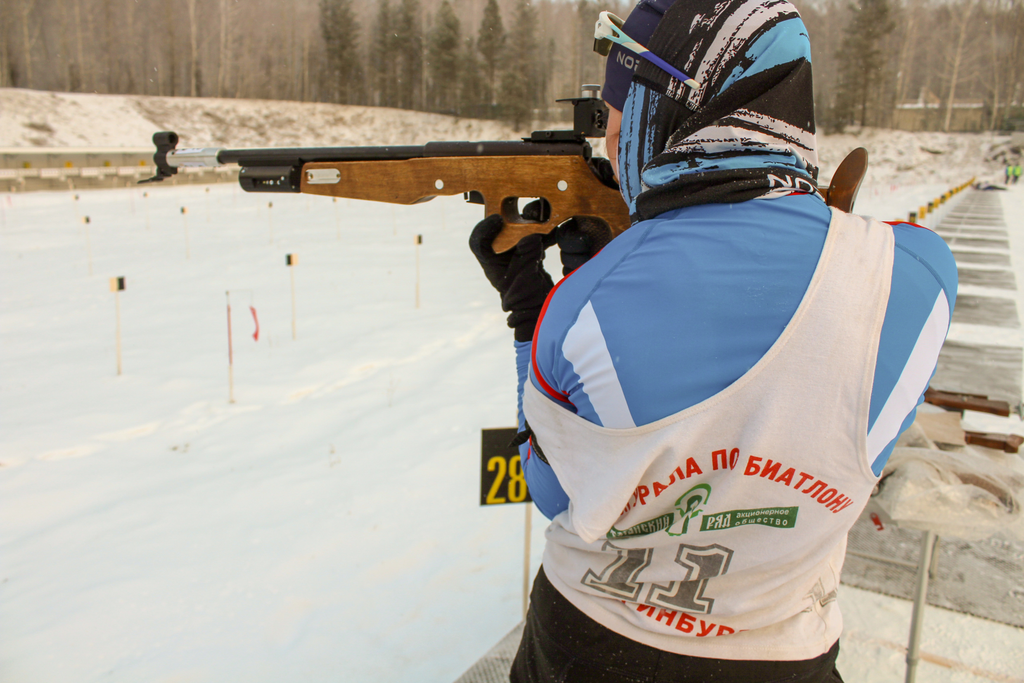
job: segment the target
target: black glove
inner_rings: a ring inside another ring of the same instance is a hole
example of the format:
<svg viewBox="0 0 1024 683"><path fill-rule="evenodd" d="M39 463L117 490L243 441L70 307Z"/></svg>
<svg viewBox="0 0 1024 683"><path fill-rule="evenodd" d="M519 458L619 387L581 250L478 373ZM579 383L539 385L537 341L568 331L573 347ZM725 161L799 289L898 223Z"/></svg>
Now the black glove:
<svg viewBox="0 0 1024 683"><path fill-rule="evenodd" d="M553 232L560 250L560 254L564 277L581 266L607 245L612 239L611 230L605 222L598 219L586 217L574 217L557 227Z"/></svg>
<svg viewBox="0 0 1024 683"><path fill-rule="evenodd" d="M611 230L603 220L585 217L573 217L554 229L545 237L545 244L558 243L562 265L562 275L566 276L591 258L612 240ZM540 222L546 221L550 217L551 209L550 204L543 198L531 202L522 209L523 219ZM610 173L610 163L605 159L598 159L608 171L607 177L614 181Z"/></svg>
<svg viewBox="0 0 1024 683"><path fill-rule="evenodd" d="M502 310L509 312L508 325L513 328L516 341L531 341L542 306L553 285L551 277L542 267L546 247L554 243L550 237L539 234L531 234L521 239L514 248L500 254L495 253L492 246L494 239L504 226L500 216L492 215L487 217L474 228L469 239L469 247L479 262L488 280L501 296Z"/></svg>
<svg viewBox="0 0 1024 683"><path fill-rule="evenodd" d="M602 157L590 158L588 163L591 169L604 185L617 190L620 189L619 184L616 180L610 160Z"/></svg>

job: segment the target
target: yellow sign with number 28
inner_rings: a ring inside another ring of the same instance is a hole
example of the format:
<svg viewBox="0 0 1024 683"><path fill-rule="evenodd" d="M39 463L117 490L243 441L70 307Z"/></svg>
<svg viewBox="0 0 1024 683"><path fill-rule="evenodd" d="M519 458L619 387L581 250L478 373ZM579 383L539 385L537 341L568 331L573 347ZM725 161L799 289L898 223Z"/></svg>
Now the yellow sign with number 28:
<svg viewBox="0 0 1024 683"><path fill-rule="evenodd" d="M508 445L517 433L516 428L482 429L480 506L532 502L527 486L518 449Z"/></svg>

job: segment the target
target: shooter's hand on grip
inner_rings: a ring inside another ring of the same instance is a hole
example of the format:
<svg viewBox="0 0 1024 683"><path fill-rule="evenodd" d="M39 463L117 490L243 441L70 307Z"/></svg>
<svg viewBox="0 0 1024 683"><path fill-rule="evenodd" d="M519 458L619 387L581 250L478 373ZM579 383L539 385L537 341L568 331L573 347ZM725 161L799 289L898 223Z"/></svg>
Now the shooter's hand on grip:
<svg viewBox="0 0 1024 683"><path fill-rule="evenodd" d="M586 262L604 247L612 238L612 233L607 224L598 219L580 216L571 218L555 228L545 236L547 244L556 243L559 248L562 266L562 275L567 276ZM550 208L545 200L537 200L525 206L522 213L524 218L538 222L547 220L550 214Z"/></svg>
<svg viewBox="0 0 1024 683"><path fill-rule="evenodd" d="M513 249L497 254L493 248L493 241L505 224L500 216L492 214L479 223L471 233L469 245L489 281L500 294L503 310L509 312L508 325L513 329L516 342L531 341L542 306L553 285L551 277L543 268L544 250L554 242L550 236L535 233L522 237Z"/></svg>

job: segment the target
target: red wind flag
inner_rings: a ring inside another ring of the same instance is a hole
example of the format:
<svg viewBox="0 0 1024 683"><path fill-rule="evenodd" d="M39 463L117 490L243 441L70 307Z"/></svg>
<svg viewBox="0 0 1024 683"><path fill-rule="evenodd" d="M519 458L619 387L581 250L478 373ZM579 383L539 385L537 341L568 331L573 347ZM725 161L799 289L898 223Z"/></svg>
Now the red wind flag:
<svg viewBox="0 0 1024 683"><path fill-rule="evenodd" d="M252 314L254 320L255 326L255 330L253 336L254 341L258 341L259 337L259 324L256 309L252 306L249 307Z"/></svg>

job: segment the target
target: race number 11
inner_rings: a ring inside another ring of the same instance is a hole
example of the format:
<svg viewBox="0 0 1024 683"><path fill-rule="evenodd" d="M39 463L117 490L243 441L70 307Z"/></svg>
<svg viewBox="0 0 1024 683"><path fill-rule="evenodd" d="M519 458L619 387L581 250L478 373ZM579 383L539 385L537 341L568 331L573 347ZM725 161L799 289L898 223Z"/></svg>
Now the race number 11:
<svg viewBox="0 0 1024 683"><path fill-rule="evenodd" d="M531 502L520 460L518 449L508 445L517 434L517 428L482 429L481 444L481 473L480 506Z"/></svg>

